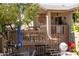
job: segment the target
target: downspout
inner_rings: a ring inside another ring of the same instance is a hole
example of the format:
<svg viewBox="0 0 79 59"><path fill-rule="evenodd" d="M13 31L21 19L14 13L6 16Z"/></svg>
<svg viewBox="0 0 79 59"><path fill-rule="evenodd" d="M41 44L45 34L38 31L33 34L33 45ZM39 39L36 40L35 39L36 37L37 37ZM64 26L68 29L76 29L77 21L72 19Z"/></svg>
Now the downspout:
<svg viewBox="0 0 79 59"><path fill-rule="evenodd" d="M49 27L50 29L49 20L48 15L46 15L46 25L47 31L47 35L51 41L51 39L52 39L50 31Z"/></svg>

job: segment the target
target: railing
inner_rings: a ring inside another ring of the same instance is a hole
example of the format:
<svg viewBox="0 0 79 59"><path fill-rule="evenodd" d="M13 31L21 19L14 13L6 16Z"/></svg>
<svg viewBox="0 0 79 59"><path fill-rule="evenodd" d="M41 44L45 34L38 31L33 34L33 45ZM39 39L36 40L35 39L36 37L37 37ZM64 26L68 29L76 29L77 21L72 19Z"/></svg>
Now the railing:
<svg viewBox="0 0 79 59"><path fill-rule="evenodd" d="M28 30L24 30L20 32L22 32L22 48L19 50L21 50L20 53L21 51L24 52L24 50L26 54L26 50L27 51L31 52L29 51L32 50L33 47L29 48L28 46L34 46L34 50L35 48L34 52L36 49L35 55L45 55L45 51L46 47L45 48L46 44L47 40L46 41L47 37L46 39L47 36L45 35L47 35L45 31L38 30L34 30L26 31ZM9 31L9 37L8 41L13 42L11 41L15 42L16 45L18 41L17 38L17 31ZM17 50L16 49L16 48L12 51L19 51Z"/></svg>
<svg viewBox="0 0 79 59"><path fill-rule="evenodd" d="M65 34L67 32L68 34L68 25L51 25L51 32L52 34L56 33Z"/></svg>
<svg viewBox="0 0 79 59"><path fill-rule="evenodd" d="M36 32L35 30L32 30L28 32L28 31L26 31L26 34L25 31L22 32L23 35L22 36L23 37L23 43L24 45L27 45L27 44L34 44L34 45L39 45L45 43L45 40L46 40L46 32L38 30ZM24 33L25 33L25 34Z"/></svg>
<svg viewBox="0 0 79 59"><path fill-rule="evenodd" d="M54 41L54 40L47 40L48 39L46 31L40 29L40 30L30 30L30 31L22 31L22 49L24 51L28 49L28 51L30 51L30 49L32 49L32 48L37 51L35 52L36 55L48 55L46 54L48 49L52 49L53 48L54 49L55 48L55 49L58 49L59 46L58 46L59 45L59 42L58 41ZM68 26L67 25L52 25L51 28L52 29L52 34L57 33L60 35L60 33L66 34L68 32L67 30L68 30ZM11 31L9 35L10 35L10 38L9 39L15 40L15 42L17 43L17 32L16 31ZM58 28L57 27L62 27L60 28L61 30L60 31L57 31ZM32 46L32 47L29 48L28 46ZM45 26L40 28L45 28ZM33 47L33 46L35 46ZM49 48L48 48L49 47Z"/></svg>
<svg viewBox="0 0 79 59"><path fill-rule="evenodd" d="M47 48L46 50L47 45L46 42L47 44L47 40L46 36L47 38L46 34L47 35L45 31L37 30L38 31L32 30L28 32L27 30L25 35L22 36L26 38L22 40L24 41L22 42L25 47L23 49L26 47L28 47L28 49L29 53L31 51L29 50L34 50L35 51L35 55L38 56L42 56L46 55L46 52ZM25 31L22 32L25 33ZM29 47L27 46L31 46Z"/></svg>

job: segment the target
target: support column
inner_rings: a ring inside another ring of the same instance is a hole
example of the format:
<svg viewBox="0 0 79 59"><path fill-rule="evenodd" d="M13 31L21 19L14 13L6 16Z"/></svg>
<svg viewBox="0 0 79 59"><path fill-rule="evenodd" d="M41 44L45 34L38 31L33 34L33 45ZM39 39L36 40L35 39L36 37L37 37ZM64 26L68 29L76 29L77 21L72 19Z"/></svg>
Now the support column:
<svg viewBox="0 0 79 59"><path fill-rule="evenodd" d="M51 34L51 12L48 11L46 16L46 20L47 28L47 34L50 39L52 39Z"/></svg>
<svg viewBox="0 0 79 59"><path fill-rule="evenodd" d="M71 12L68 16L69 21L68 26L69 24L69 41L71 38L71 31L72 21L73 19L72 18L72 14Z"/></svg>
<svg viewBox="0 0 79 59"><path fill-rule="evenodd" d="M34 21L34 26L35 30L39 30L38 29L36 29L40 27L39 20L38 19L39 15L37 15L35 20Z"/></svg>
<svg viewBox="0 0 79 59"><path fill-rule="evenodd" d="M73 18L72 13L68 14L70 15L69 17L70 21L69 23L70 29L71 32L72 20L73 20L72 16Z"/></svg>

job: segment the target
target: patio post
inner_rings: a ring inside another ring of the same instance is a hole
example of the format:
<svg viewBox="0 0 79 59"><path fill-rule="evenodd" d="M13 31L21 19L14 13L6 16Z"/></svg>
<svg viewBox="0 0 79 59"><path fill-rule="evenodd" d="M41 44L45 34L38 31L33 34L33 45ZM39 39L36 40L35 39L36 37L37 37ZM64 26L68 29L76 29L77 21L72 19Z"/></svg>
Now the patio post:
<svg viewBox="0 0 79 59"><path fill-rule="evenodd" d="M34 26L35 30L39 30L37 29L41 26L40 25L38 21L38 19L39 15L37 15L35 20L34 21Z"/></svg>
<svg viewBox="0 0 79 59"><path fill-rule="evenodd" d="M18 38L18 48L21 48L22 44L22 36L20 27L22 26L18 26L17 28Z"/></svg>
<svg viewBox="0 0 79 59"><path fill-rule="evenodd" d="M69 21L70 20L68 24L69 26L69 39L71 39L71 34L70 34L72 30L71 31L72 21L72 14L71 12L68 16Z"/></svg>

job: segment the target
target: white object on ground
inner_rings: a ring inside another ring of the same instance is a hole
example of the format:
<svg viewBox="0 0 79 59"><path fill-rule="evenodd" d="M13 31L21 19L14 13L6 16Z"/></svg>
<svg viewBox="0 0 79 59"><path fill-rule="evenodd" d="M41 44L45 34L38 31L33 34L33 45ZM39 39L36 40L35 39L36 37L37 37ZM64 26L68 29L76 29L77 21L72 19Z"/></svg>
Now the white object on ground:
<svg viewBox="0 0 79 59"><path fill-rule="evenodd" d="M59 48L61 52L61 55L66 55L66 52L68 48L68 46L65 42L61 42L63 43L60 43Z"/></svg>

